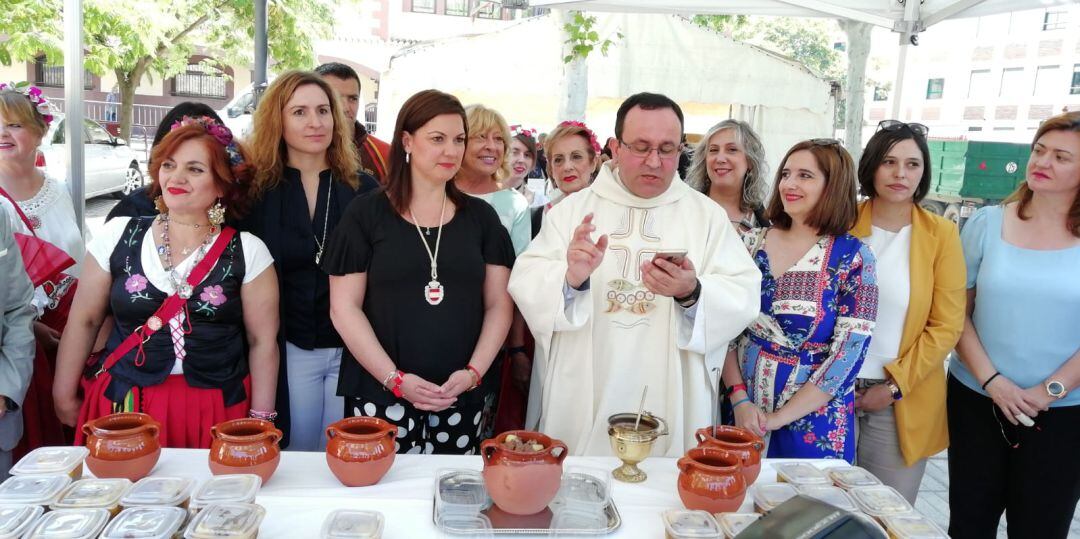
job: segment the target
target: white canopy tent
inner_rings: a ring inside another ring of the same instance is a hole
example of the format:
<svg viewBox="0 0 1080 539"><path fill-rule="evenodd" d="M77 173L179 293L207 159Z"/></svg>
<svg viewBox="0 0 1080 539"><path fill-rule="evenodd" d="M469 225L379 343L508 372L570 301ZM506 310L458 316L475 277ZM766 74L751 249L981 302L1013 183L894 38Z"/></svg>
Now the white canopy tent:
<svg viewBox="0 0 1080 539"><path fill-rule="evenodd" d="M803 139L831 134L835 106L830 84L796 62L762 49L717 35L680 17L656 14L599 13L596 29L600 35L625 35L606 55L592 54L588 60L586 121L602 141L613 134L616 109L627 96L643 91L661 92L677 100L685 111L687 133L702 133L722 119L733 118L748 121L764 138L770 162L776 163L790 144ZM421 89L436 88L457 95L464 104L482 103L501 112L510 123L550 131L560 119L558 109L562 71L560 21L556 15L528 19L498 32L424 43L396 55L380 80L379 134L390 138L398 110L407 98Z"/></svg>
<svg viewBox="0 0 1080 539"><path fill-rule="evenodd" d="M799 17L824 17L855 20L890 29L900 34L900 59L896 78L892 117L899 119L902 88L908 48L917 43L919 33L934 24L952 18L974 17L1075 3L1077 0L924 0L916 1L894 0L529 0L529 6L578 10L653 13L756 15Z"/></svg>

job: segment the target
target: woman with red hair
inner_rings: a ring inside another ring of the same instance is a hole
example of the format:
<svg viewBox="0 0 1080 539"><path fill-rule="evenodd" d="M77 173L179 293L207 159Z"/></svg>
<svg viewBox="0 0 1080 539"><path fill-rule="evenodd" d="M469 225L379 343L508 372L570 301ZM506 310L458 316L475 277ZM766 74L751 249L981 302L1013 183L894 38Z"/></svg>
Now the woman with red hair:
<svg viewBox="0 0 1080 539"><path fill-rule="evenodd" d="M149 191L161 213L157 217L119 218L109 221L88 246L88 255L67 327L60 344L54 394L57 413L63 423L77 427L98 417L121 411L145 412L161 423L160 439L166 447L210 447L210 425L244 416L273 419L277 372L278 289L272 259L263 242L249 233L239 233L223 223L244 213L249 174L244 155L227 128L208 117L183 118L153 151L149 169L154 182ZM116 322L104 351L87 361L97 330L110 310ZM84 399L76 394L84 368L86 375L81 379Z"/></svg>

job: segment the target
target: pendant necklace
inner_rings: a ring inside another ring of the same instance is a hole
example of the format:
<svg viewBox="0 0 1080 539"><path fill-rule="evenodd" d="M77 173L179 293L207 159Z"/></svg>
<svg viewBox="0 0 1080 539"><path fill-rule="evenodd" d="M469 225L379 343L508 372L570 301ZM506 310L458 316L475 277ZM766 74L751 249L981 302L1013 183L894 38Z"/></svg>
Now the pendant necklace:
<svg viewBox="0 0 1080 539"><path fill-rule="evenodd" d="M210 241L216 232L216 227L212 225L198 247L195 261L183 275L178 275L173 262L169 229L170 220L168 214L164 213L159 216L159 220L162 224L162 230L161 234L162 244L157 250L164 260L164 269L177 294L184 300L190 299L194 289L187 279L194 268L205 256L210 246Z"/></svg>
<svg viewBox="0 0 1080 539"><path fill-rule="evenodd" d="M444 192L434 253L430 248L410 207L409 212L409 216L417 230L418 234L431 262L431 281L425 286L424 293L425 300L432 306L440 304L444 297L444 287L438 282L437 261L444 225L442 224L445 215L446 193Z"/></svg>
<svg viewBox="0 0 1080 539"><path fill-rule="evenodd" d="M330 207L333 177L331 173L328 185L327 194L327 198L324 219L324 227L321 241L313 232L314 239L317 245L317 251L315 255L315 261L316 265L320 264L326 241L328 226L328 220Z"/></svg>

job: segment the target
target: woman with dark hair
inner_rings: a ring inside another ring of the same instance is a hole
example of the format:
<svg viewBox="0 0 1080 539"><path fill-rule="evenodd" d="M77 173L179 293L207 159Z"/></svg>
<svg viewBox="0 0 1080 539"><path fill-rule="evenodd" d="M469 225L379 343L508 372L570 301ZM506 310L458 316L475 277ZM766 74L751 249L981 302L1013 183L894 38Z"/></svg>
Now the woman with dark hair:
<svg viewBox="0 0 1080 539"><path fill-rule="evenodd" d="M273 255L280 285L281 330L279 336L280 362L276 424L284 433L282 444L293 450L316 451L326 447L325 428L342 417L343 402L336 394L343 342L330 319L330 289L328 276L318 267L329 239L351 201L359 194L378 188L376 179L360 171L352 130L339 100L328 82L314 72L293 71L280 74L264 93L256 110L249 142L253 172L253 210L238 226L259 236Z"/></svg>
<svg viewBox="0 0 1080 539"><path fill-rule="evenodd" d="M171 126L184 117L210 117L220 124L224 123L213 109L206 104L188 101L180 103L174 107L165 115L157 126L151 148L156 147L160 142L170 131ZM144 186L138 188L123 198L111 209L106 218L106 222L114 218L123 216L132 217L155 216L159 213L152 199L148 194L149 186Z"/></svg>
<svg viewBox="0 0 1080 539"><path fill-rule="evenodd" d="M344 396L346 416L373 416L388 420L399 428L395 447L401 453L475 453L492 414L499 379L485 376L507 335L514 307L506 288L515 253L508 235L490 204L457 190L454 181L466 150L468 118L457 98L435 90L424 90L409 98L400 110L391 149L386 189L357 199L350 205L330 241L322 266L331 276L331 315L346 344L337 394Z"/></svg>
<svg viewBox="0 0 1080 539"><path fill-rule="evenodd" d="M857 216L854 167L849 153L835 139L815 139L795 144L781 162L766 215L773 225L752 230L743 238L762 275L760 313L739 339L737 350L728 351L723 373L736 424L767 437L769 458L835 458L853 461L855 456L853 403L855 376L860 367L876 320L877 287L872 250L848 233Z"/></svg>
<svg viewBox="0 0 1080 539"><path fill-rule="evenodd" d="M509 155L510 175L507 181L508 187L515 189L527 198L530 209L541 207L548 201L545 193L532 190L528 185L527 177L535 166L537 159L537 142L535 138L536 130L524 128L519 125L510 126L511 137ZM534 229L532 233L533 238L538 231Z"/></svg>
<svg viewBox="0 0 1080 539"><path fill-rule="evenodd" d="M886 120L867 144L857 169L861 193L869 199L860 205L858 219L851 233L873 248L877 261L879 290L878 313L872 339L856 381L857 463L897 490L914 505L928 457L940 452L949 444L945 411L945 358L954 347L963 329L965 269L959 235L955 224L918 206L929 189L931 178L930 155L926 140L927 128L921 124Z"/></svg>
<svg viewBox="0 0 1080 539"><path fill-rule="evenodd" d="M693 156L686 179L688 184L717 202L726 211L729 220L742 236L754 228L768 226L768 221L764 216L763 200L767 189L767 163L764 149L759 137L747 123L729 118L713 126L699 142L693 152Z"/></svg>
<svg viewBox="0 0 1080 539"><path fill-rule="evenodd" d="M249 170L243 150L236 144L227 128L208 117L185 118L178 122L152 153L149 171L154 181L149 190L162 214L156 217L118 218L104 225L91 243L68 325L61 341L53 395L58 416L66 424L76 427L76 445L84 443L81 427L88 421L116 412L143 412L161 423L160 438L165 447L208 448L211 442L210 427L226 419L272 416L277 373L277 282L270 255L259 238L223 225L226 217L236 218L246 209ZM116 321L104 352L86 361L102 322L109 311Z"/></svg>
<svg viewBox="0 0 1080 539"><path fill-rule="evenodd" d="M987 206L977 211L963 227L962 242L967 268L967 307L963 331L956 349L960 360L950 362L947 401L949 435L950 537L979 538L996 535L1002 512L1006 512L1009 537L1062 538L1070 536L1070 526L1080 495L1080 332L1076 329L1080 303L1080 179L1080 112L1069 112L1045 120L1034 135L1024 183L1000 206Z"/></svg>

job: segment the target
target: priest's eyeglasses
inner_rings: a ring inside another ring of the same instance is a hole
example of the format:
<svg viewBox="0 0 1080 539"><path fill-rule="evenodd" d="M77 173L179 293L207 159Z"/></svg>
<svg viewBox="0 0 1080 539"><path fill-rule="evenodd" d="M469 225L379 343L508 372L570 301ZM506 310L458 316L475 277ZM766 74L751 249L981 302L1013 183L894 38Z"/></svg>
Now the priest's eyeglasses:
<svg viewBox="0 0 1080 539"><path fill-rule="evenodd" d="M642 159L648 158L653 151L656 151L658 155L661 159L668 160L675 158L679 152L679 146L674 144L664 144L658 147L653 147L644 142L636 142L632 144L628 144L620 140L619 143L630 150L631 154Z"/></svg>
<svg viewBox="0 0 1080 539"><path fill-rule="evenodd" d="M926 125L919 123L907 123L896 120L883 120L878 125L878 130L892 131L896 131L906 127L908 129L913 133L925 138L928 135L929 129Z"/></svg>

